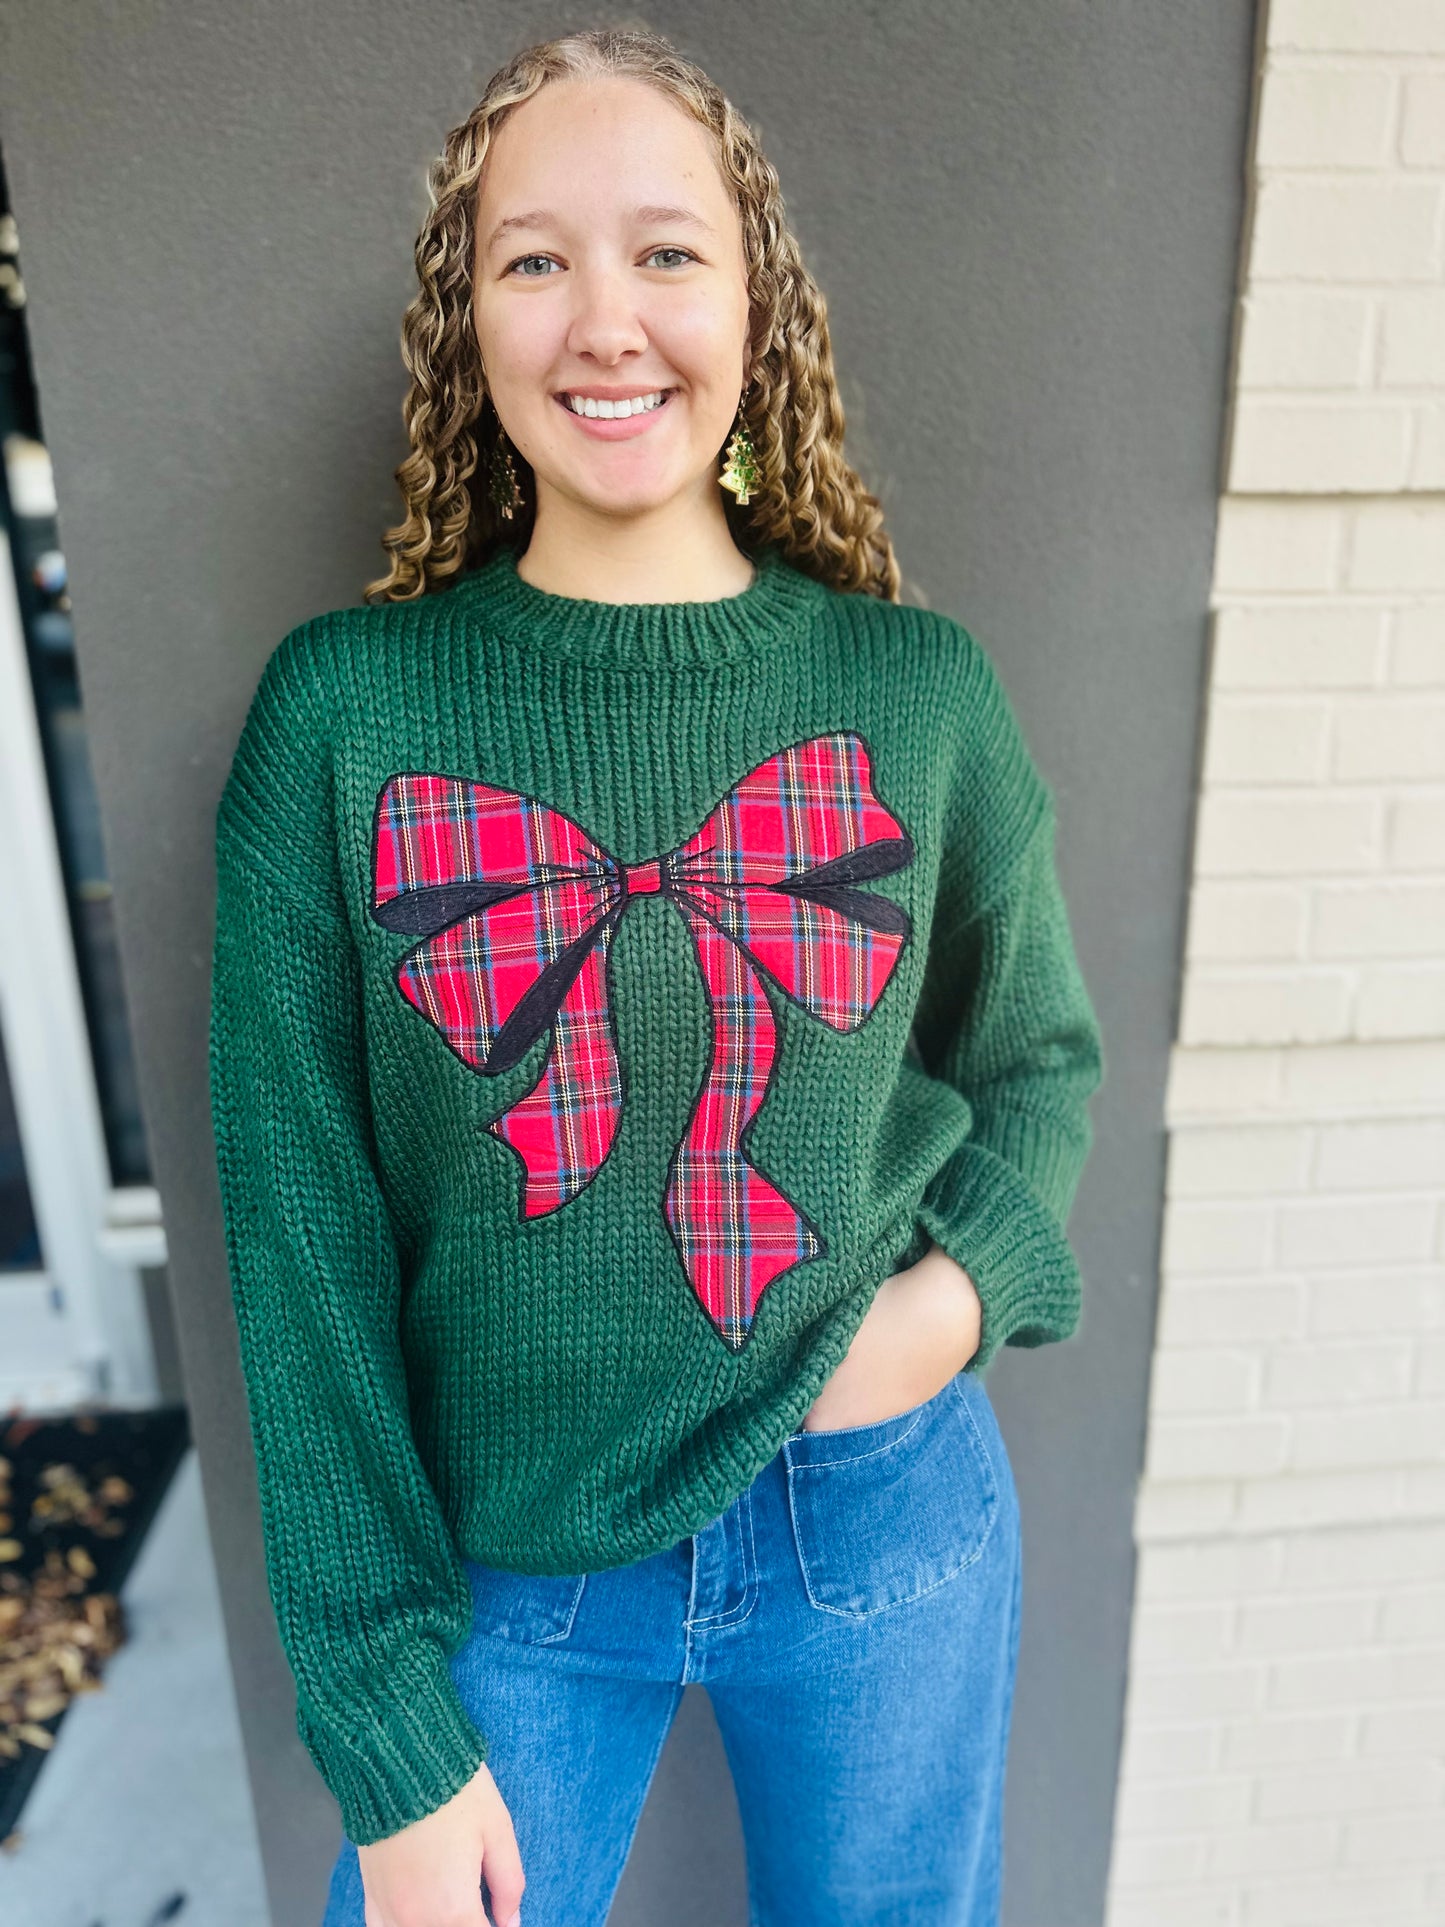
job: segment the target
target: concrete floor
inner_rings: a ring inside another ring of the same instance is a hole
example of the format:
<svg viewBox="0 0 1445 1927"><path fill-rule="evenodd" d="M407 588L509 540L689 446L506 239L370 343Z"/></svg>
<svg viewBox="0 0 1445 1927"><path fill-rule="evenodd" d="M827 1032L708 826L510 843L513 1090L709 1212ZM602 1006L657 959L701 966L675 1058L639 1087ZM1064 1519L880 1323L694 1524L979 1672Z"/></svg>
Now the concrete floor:
<svg viewBox="0 0 1445 1927"><path fill-rule="evenodd" d="M194 1448L186 1454L123 1591L130 1638L105 1666L103 1690L80 1697L70 1708L18 1823L23 1838L17 1853L0 1855L0 1920L4 1927L154 1927L269 1927L262 1878ZM176 1893L186 1898L173 1914L165 1904Z"/></svg>

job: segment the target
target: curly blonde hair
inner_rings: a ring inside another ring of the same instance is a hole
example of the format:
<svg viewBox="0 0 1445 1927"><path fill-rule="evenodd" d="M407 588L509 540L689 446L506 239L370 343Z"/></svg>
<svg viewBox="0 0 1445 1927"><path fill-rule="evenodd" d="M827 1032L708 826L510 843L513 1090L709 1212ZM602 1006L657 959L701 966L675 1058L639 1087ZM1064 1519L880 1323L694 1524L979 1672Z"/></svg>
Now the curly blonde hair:
<svg viewBox="0 0 1445 1927"><path fill-rule="evenodd" d="M748 274L753 381L742 406L762 477L746 508L727 496L723 507L741 549L776 543L794 566L833 587L898 601L902 579L879 504L843 454L844 421L822 293L808 272L786 220L779 179L749 126L709 77L662 36L642 26L577 31L524 49L494 74L469 118L451 130L427 177L431 207L414 246L419 290L405 312L400 340L411 383L402 409L411 449L394 473L403 497L404 519L381 537L391 568L362 591L369 604L415 599L485 561L503 539L525 548L535 515L535 485L530 463L513 451L523 506L504 524L485 486L501 425L487 395L473 320L472 273L478 186L491 141L511 110L552 80L629 76L645 81L689 112L713 134L720 171L736 197Z"/></svg>

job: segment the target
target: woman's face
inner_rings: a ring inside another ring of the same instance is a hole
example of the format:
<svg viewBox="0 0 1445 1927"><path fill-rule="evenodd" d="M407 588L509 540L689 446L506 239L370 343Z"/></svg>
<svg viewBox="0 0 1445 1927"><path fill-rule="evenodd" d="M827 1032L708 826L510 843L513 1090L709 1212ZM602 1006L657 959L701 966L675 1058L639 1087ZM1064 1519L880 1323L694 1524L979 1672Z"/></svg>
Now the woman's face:
<svg viewBox="0 0 1445 1927"><path fill-rule="evenodd" d="M509 115L489 151L478 196L473 312L488 386L506 433L536 471L539 513L549 488L587 509L615 516L649 512L689 494L717 493L718 455L731 430L747 372L748 289L739 215L716 167L705 128L644 82L613 78L550 83ZM572 404L658 396L663 403L625 417L579 416Z"/></svg>

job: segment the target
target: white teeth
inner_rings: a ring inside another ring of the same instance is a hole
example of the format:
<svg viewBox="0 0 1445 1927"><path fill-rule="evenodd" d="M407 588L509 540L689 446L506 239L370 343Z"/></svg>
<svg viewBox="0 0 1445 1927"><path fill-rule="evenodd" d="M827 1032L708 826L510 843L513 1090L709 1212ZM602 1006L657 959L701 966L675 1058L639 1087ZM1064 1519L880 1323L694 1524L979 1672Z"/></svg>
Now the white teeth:
<svg viewBox="0 0 1445 1927"><path fill-rule="evenodd" d="M565 396L566 405L573 413L596 418L624 418L650 411L660 405L664 397L664 391L654 391L646 395L616 401L582 398L569 394Z"/></svg>

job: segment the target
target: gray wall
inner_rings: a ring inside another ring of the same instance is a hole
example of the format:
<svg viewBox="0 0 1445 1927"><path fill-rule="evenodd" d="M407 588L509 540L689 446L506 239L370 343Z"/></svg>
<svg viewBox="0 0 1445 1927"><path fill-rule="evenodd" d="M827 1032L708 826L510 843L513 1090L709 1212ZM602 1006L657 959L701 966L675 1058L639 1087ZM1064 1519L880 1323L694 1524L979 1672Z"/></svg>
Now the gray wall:
<svg viewBox="0 0 1445 1927"><path fill-rule="evenodd" d="M1162 1104L1179 972L1251 61L1250 0L979 0L705 5L655 5L649 19L699 55L763 132L812 267L828 293L855 458L883 493L909 582L973 629L994 653L1060 804L1060 862L1108 1051L1095 1152L1071 1223L1088 1285L1082 1336L1064 1348L1006 1356L990 1376L1024 1495L1028 1600L1010 1786L1007 1919L1024 1927L1072 1927L1101 1920L1133 1577L1129 1511L1141 1460L1164 1166ZM393 0L140 0L124 7L7 0L0 102L46 426L52 446L147 1109L168 1222L173 1286L277 1927L315 1921L336 1817L292 1731L293 1703L267 1600L212 1161L205 1076L214 803L263 656L293 622L358 594L392 507L402 377L396 343L428 158L516 44L598 17L586 11ZM710 1860L731 1896L741 1893L737 1838L698 1792L724 1771L709 1710L693 1689L668 1749L615 1916L630 1923L708 1921L692 1876Z"/></svg>

